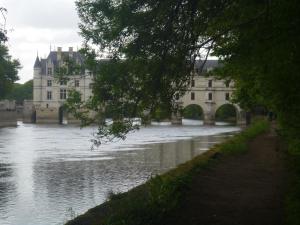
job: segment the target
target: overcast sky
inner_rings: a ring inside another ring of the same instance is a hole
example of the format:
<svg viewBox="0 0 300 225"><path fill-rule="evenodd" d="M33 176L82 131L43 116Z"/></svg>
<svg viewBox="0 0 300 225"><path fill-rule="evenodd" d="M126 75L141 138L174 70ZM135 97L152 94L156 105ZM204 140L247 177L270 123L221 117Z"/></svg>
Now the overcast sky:
<svg viewBox="0 0 300 225"><path fill-rule="evenodd" d="M63 47L63 50L67 50L71 45L75 50L81 46L82 40L78 33L79 31L78 27L79 19L77 15L75 4L75 0L0 0L0 7L5 7L8 11L7 16L7 23L6 28L8 29L9 45L10 54L15 58L19 59L23 67L19 72L20 79L18 82L23 83L33 78L33 66L38 51L39 56L45 58L49 53L51 44L52 49L59 47Z"/></svg>

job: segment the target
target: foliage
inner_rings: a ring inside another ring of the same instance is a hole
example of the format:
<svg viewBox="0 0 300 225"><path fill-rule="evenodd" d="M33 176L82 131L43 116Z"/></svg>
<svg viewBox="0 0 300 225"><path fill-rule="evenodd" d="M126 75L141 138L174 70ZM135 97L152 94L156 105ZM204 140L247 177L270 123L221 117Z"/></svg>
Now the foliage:
<svg viewBox="0 0 300 225"><path fill-rule="evenodd" d="M30 80L23 84L14 83L11 90L9 94L4 97L7 99L16 100L17 105L18 104L22 104L24 100L32 100L33 98L33 80Z"/></svg>
<svg viewBox="0 0 300 225"><path fill-rule="evenodd" d="M267 106L269 110L275 111L278 115L281 127L288 135L297 138L300 125L300 95L298 91L300 87L299 76L300 66L299 61L300 45L299 16L300 6L299 1L291 0L292 1L275 0L271 1L237 1L236 7L236 11L232 11L224 17L224 21L229 24L252 17L252 19L218 39L214 50L214 54L223 60L223 67L219 72L220 77L228 77L234 80L236 84L235 100L240 103L242 107L250 109L254 106L259 104Z"/></svg>
<svg viewBox="0 0 300 225"><path fill-rule="evenodd" d="M225 104L218 108L215 115L216 119L216 120L223 121L236 121L236 110L235 106L234 106L230 104Z"/></svg>
<svg viewBox="0 0 300 225"><path fill-rule="evenodd" d="M146 183L126 193L120 194L109 194L109 201L95 208L90 210L85 214L67 223L67 225L87 224L94 225L98 224L105 225L142 225L146 224L150 225L160 225L162 220L167 217L172 215L172 210L179 206L184 197L193 177L198 171L206 168L213 163L217 162L216 155L229 154L237 154L244 153L247 149L248 142L260 134L267 131L270 124L266 121L258 121L244 131L225 142L219 145L172 170L162 175L153 177Z"/></svg>
<svg viewBox="0 0 300 225"><path fill-rule="evenodd" d="M193 104L191 105L189 105L183 109L183 117L187 119L194 119L198 120L203 118L203 111L201 107L197 105Z"/></svg>
<svg viewBox="0 0 300 225"><path fill-rule="evenodd" d="M85 39L86 47L84 51L87 58L87 65L95 76L94 95L92 103L92 110L105 110L108 105L115 109L118 121L122 121L124 108L132 108L128 115L135 115L141 117L153 112L160 105L164 105L172 111L178 110L174 95L183 95L188 86L196 59L206 59L211 52L221 60L223 66L215 71L219 77L229 81L234 80L236 87L233 100L243 108L249 110L258 105L267 106L268 110L276 111L282 126L290 135L297 134L300 125L300 115L299 73L300 69L299 56L299 2L295 0L252 1L248 0L226 0L222 1L210 0L168 0L164 1L156 0L145 0L141 1L133 0L122 1L100 0L77 0L77 7L81 21L80 27L82 35ZM100 58L106 57L105 62ZM99 126L100 130L106 126Z"/></svg>
<svg viewBox="0 0 300 225"><path fill-rule="evenodd" d="M300 138L295 138L287 133L279 129L279 134L281 134L282 146L287 147L286 152L286 165L288 168L288 177L287 181L288 187L286 191L285 202L285 219L286 217L285 225L300 225Z"/></svg>
<svg viewBox="0 0 300 225"><path fill-rule="evenodd" d="M203 48L211 49L213 40L208 29L209 19L215 18L217 14L227 7L225 3L207 0L171 1L147 0L141 1L131 0L127 1L93 0L77 0L77 7L81 21L80 27L82 35L86 42L86 47L83 51L87 59L86 64L95 76L93 90L94 94L90 110L99 111L113 110L117 121L122 121L125 116L133 117L137 116L145 119L151 115L163 105L164 109L171 112L179 110L175 97L183 95L191 80L190 74L194 67L195 60L200 58L204 59L207 55L201 55ZM107 129L112 130L107 124L100 123L99 130ZM102 118L106 113L101 111L98 118ZM124 129L117 132L127 131L131 129ZM101 60L104 56L107 60Z"/></svg>
<svg viewBox="0 0 300 225"><path fill-rule="evenodd" d="M6 18L5 17L6 9L1 7L0 8L0 12L3 17L4 22L0 21L0 74L0 99L3 99L7 93L11 90L12 87L14 82L19 79L17 75L20 64L18 60L13 60L9 54L8 47L6 46L7 38L6 32L5 23Z"/></svg>
<svg viewBox="0 0 300 225"><path fill-rule="evenodd" d="M153 115L151 115L151 119L152 117L155 121L159 122L166 119L170 119L171 117L171 112L168 110L164 108L166 107L162 106L158 106L153 112Z"/></svg>
<svg viewBox="0 0 300 225"><path fill-rule="evenodd" d="M289 173L288 187L285 202L285 211L286 219L285 224L288 225L299 225L300 223L300 158L299 154L295 155L289 155L288 157ZM298 151L299 153L300 146L298 143Z"/></svg>
<svg viewBox="0 0 300 225"><path fill-rule="evenodd" d="M59 82L66 82L70 81L70 76L81 74L85 73L84 72L84 68L83 65L79 64L68 55L62 55L61 63L59 67L55 68L54 75L54 76L58 83Z"/></svg>

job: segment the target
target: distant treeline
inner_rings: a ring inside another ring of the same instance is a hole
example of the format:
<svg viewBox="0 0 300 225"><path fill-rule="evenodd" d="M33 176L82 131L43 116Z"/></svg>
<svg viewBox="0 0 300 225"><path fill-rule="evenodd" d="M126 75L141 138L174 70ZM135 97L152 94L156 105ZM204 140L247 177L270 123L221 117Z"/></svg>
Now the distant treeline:
<svg viewBox="0 0 300 225"><path fill-rule="evenodd" d="M24 100L32 100L33 98L33 80L30 80L23 84L15 83L14 83L11 90L6 96L5 98L11 100L16 100L17 105L18 104L22 104Z"/></svg>

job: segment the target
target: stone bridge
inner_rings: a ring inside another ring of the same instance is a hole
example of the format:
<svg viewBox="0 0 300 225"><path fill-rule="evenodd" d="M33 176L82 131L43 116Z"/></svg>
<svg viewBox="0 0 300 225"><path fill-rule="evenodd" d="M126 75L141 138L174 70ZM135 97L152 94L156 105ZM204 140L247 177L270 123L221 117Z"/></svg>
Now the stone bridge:
<svg viewBox="0 0 300 225"><path fill-rule="evenodd" d="M218 80L211 77L207 77L196 75L191 82L190 88L182 98L178 99L178 105L183 109L190 105L197 105L201 107L203 114L203 121L205 125L211 125L215 124L215 116L218 109L223 106L228 104L235 108L236 116L236 124L245 124L245 116L243 111L238 105L230 103L231 96L233 92L234 88L234 83L226 82L223 80ZM178 114L172 116L172 124L182 124L182 115Z"/></svg>

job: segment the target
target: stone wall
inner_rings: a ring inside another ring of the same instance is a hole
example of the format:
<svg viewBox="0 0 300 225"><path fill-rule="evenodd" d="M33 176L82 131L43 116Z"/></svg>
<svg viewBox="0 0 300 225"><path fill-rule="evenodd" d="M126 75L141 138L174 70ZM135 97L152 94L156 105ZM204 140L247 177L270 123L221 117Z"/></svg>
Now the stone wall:
<svg viewBox="0 0 300 225"><path fill-rule="evenodd" d="M12 111L16 110L16 105L15 101L5 100L1 100L0 103L0 110L3 111Z"/></svg>
<svg viewBox="0 0 300 225"><path fill-rule="evenodd" d="M33 103L33 101L31 100L24 100L23 105L23 116L22 114L23 123L35 123L35 109Z"/></svg>
<svg viewBox="0 0 300 225"><path fill-rule="evenodd" d="M16 126L17 124L17 119L16 106L15 101L3 100L1 101L0 102L0 127Z"/></svg>
<svg viewBox="0 0 300 225"><path fill-rule="evenodd" d="M37 108L36 111L36 123L44 123L59 124L59 110L60 109L52 107L54 108Z"/></svg>

